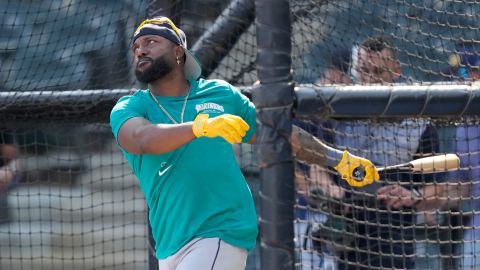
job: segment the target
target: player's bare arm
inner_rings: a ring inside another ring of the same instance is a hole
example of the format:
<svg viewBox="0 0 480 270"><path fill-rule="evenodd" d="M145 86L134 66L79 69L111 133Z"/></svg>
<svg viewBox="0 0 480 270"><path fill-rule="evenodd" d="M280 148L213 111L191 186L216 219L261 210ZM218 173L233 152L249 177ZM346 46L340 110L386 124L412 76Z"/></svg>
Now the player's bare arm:
<svg viewBox="0 0 480 270"><path fill-rule="evenodd" d="M292 128L292 133L290 138L290 142L292 145L292 151L295 158L310 164L314 164L333 167L340 173L343 179L353 186L361 186L369 184L376 180L379 180L379 176L377 170L371 161L355 156L346 151L341 151L328 146L314 136L299 127L294 125ZM254 135L248 143L255 143L256 139ZM356 175L358 171L362 173L360 175Z"/></svg>
<svg viewBox="0 0 480 270"><path fill-rule="evenodd" d="M291 136L290 141L292 145L292 152L296 159L303 161L310 164L326 165L330 165L334 166L340 162L342 158L343 152L330 147L325 144L317 138L306 131L294 125L292 128L292 132ZM255 134L248 143L252 144L256 142L256 137Z"/></svg>
<svg viewBox="0 0 480 270"><path fill-rule="evenodd" d="M297 159L304 161L308 163L333 167L349 185L357 187L367 185L378 179L379 181L379 175L377 170L371 161L351 154L347 151L341 151L328 146L314 136L302 129L296 126L293 126L291 140L293 151L293 153Z"/></svg>
<svg viewBox="0 0 480 270"><path fill-rule="evenodd" d="M177 124L153 124L146 119L140 117L136 117L128 120L123 124L118 133L118 143L128 152L134 154L162 154L176 149L196 138L192 131L192 122Z"/></svg>
<svg viewBox="0 0 480 270"><path fill-rule="evenodd" d="M248 124L241 118L237 116L229 114L225 114L215 117L209 118L208 114L199 114L193 122L189 122L177 124L153 124L149 121L141 117L137 117L127 120L122 126L119 131L118 137L119 143L124 149L133 154L162 154L176 149L198 137L206 137L211 138L220 137L232 144L241 142L246 133L249 128Z"/></svg>
<svg viewBox="0 0 480 270"><path fill-rule="evenodd" d="M292 151L294 156L298 159L306 162L312 164L319 164L324 165L327 159L327 149L329 148L337 152L337 150L329 147L323 143L321 141L304 130L296 126L293 126L292 134L290 140L292 147ZM340 161L343 153L338 150L338 156L332 158L337 161L336 164ZM253 135L248 143L252 144L256 143L256 135Z"/></svg>
<svg viewBox="0 0 480 270"><path fill-rule="evenodd" d="M333 167L339 172L343 179L353 186L361 186L369 184L376 180L379 180L379 176L377 170L371 161L353 155L346 151L341 151L328 146L314 136L299 127L294 125L292 128L292 133L290 138L290 142L292 145L292 151L295 158L310 164L314 164ZM248 143L255 142L255 136L254 138Z"/></svg>

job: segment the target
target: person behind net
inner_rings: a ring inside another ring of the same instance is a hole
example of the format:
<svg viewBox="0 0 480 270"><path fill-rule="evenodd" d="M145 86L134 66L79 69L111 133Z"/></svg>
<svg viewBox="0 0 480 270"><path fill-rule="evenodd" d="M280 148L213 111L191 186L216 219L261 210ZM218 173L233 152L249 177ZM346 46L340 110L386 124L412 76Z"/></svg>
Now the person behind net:
<svg viewBox="0 0 480 270"><path fill-rule="evenodd" d="M463 169L449 173L448 178L453 183L460 183L459 187L454 185L450 188L445 195L451 198L462 198L459 205L455 204L456 208L451 208L448 210L454 211L447 225L451 228L449 233L444 236L448 240L443 239L449 253L443 255L447 258L451 258L448 267L452 268L459 267L462 269L476 269L480 268L480 257L477 255L480 250L480 216L477 214L480 209L480 128L478 120L472 119L465 117L463 122L455 126L453 132L455 138L453 152L457 153L460 158L460 164ZM455 45L455 52L451 54L448 60L449 67L446 72L442 72L445 80L459 83L466 82L472 82L480 80L480 52L478 43L474 42L460 42Z"/></svg>
<svg viewBox="0 0 480 270"><path fill-rule="evenodd" d="M436 194L436 184L429 185L424 182L439 181L441 177L435 175L431 178L426 175L415 175L396 172L386 175L382 173L382 184L362 185L348 185L344 180L337 183L345 190L340 212L330 215L329 220L314 233L314 237L330 243L329 248L335 250L338 270L349 269L415 269L414 256L414 236L415 212L436 207L439 203L432 199ZM418 119L407 119L394 123L386 123L371 121L352 121L346 120L338 121L334 119L322 122L323 137L330 137L333 145L346 148L351 153L367 157L377 166L401 164L423 155L430 155L438 150L436 130L426 121ZM393 84L400 76L400 66L394 48L382 37L367 38L354 52L353 65L355 82L362 84ZM314 171L319 167L312 166ZM319 174L313 171L312 175ZM340 228L338 224L343 224Z"/></svg>
<svg viewBox="0 0 480 270"><path fill-rule="evenodd" d="M0 133L0 224L9 222L10 218L10 213L8 205L8 189L12 187L16 181L16 177L19 175L18 170L17 147L15 143L14 136L9 132L4 131Z"/></svg>
<svg viewBox="0 0 480 270"><path fill-rule="evenodd" d="M448 56L448 67L443 69L439 72L440 80L446 81L463 82L471 82L480 80L480 60L478 44L477 42L464 41L457 44L455 44L455 52Z"/></svg>
<svg viewBox="0 0 480 270"><path fill-rule="evenodd" d="M187 47L185 33L166 17L154 17L143 21L134 32L131 49L133 54L136 78L141 82L148 84L148 88L120 98L110 113L110 124L115 138L139 182L150 210L149 217L160 269L202 270L207 269L244 269L248 250L254 247L258 233L257 222L252 196L235 158L232 143L255 143L255 106L233 86L222 80L206 80L200 78L201 70L199 63ZM295 153L306 159L337 167L340 174L349 179L353 177L353 171L359 167L366 171L364 181L378 180L378 172L370 161L326 146L302 130L295 128L290 139ZM315 154L304 153L302 149L316 149Z"/></svg>

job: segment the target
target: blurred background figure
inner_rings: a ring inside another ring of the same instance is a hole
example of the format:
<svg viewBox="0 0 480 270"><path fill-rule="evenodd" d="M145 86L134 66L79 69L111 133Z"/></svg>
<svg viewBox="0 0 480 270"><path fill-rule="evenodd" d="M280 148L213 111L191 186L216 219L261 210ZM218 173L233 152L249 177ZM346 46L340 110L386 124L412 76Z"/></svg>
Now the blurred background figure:
<svg viewBox="0 0 480 270"><path fill-rule="evenodd" d="M323 84L353 84L350 74L351 62L352 56L351 51L347 46L342 46L335 49L331 55L330 60L330 66L325 72L321 78L316 83Z"/></svg>
<svg viewBox="0 0 480 270"><path fill-rule="evenodd" d="M401 72L401 68L395 48L387 40L382 37L371 37L363 41L359 46L352 49L352 76L354 79L354 83L366 84L387 83L394 83L399 79Z"/></svg>
<svg viewBox="0 0 480 270"><path fill-rule="evenodd" d="M336 192L337 196L328 195L330 202L328 220L319 224L319 229L313 232L314 238L327 243L327 248L335 251L335 263L339 270L362 269L416 269L414 257L415 251L415 231L416 213L435 208L438 204L433 200L425 200L424 197L436 197L436 183L442 179L439 175L414 175L407 173L394 172L384 177L388 180L383 187L368 187L361 189L348 186L345 181L335 178L336 185L342 192ZM367 157L379 166L404 163L417 157L429 156L438 151L438 136L435 129L427 120L417 119L406 119L395 124L378 122L374 125L367 121L358 121L346 119L336 120L330 119L321 123L323 134L316 134L335 147L344 148ZM352 65L351 69L355 83L366 84L383 84L396 82L400 77L400 66L395 48L382 37L371 37L363 41L359 46L352 49ZM310 175L312 179L318 177L329 183L328 177L322 176L324 168L312 168ZM333 203L334 196L341 200L341 208L336 210ZM320 184L326 190L335 191L330 186ZM335 231L341 231L340 235L335 235Z"/></svg>
<svg viewBox="0 0 480 270"><path fill-rule="evenodd" d="M455 52L449 56L448 61L449 66L441 71L442 79L446 81L475 81L480 79L480 56L479 52L480 44L477 42L470 41L466 42L462 42L455 45Z"/></svg>
<svg viewBox="0 0 480 270"><path fill-rule="evenodd" d="M0 132L0 224L5 223L10 221L10 213L8 205L7 194L8 189L13 185L15 177L18 173L17 148L15 144L13 135L7 132Z"/></svg>

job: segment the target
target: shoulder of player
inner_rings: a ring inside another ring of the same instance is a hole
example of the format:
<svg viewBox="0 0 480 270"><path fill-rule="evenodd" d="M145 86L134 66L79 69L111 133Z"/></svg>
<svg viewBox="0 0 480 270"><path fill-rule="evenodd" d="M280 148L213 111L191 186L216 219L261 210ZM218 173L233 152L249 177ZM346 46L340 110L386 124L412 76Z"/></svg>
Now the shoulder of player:
<svg viewBox="0 0 480 270"><path fill-rule="evenodd" d="M139 89L131 92L127 95L123 96L117 100L115 107L123 106L127 106L131 104L135 104L139 102L147 95L149 95L148 92L148 90L143 90Z"/></svg>
<svg viewBox="0 0 480 270"><path fill-rule="evenodd" d="M129 94L124 96L119 99L117 103L121 101L125 101L126 100L130 101L135 101L143 99L145 96L150 97L148 90L140 89L136 89L138 90L132 90Z"/></svg>
<svg viewBox="0 0 480 270"><path fill-rule="evenodd" d="M215 92L216 93L231 94L235 94L239 91L232 85L226 81L225 80L215 79L199 79L198 82L198 92L201 93L211 93Z"/></svg>

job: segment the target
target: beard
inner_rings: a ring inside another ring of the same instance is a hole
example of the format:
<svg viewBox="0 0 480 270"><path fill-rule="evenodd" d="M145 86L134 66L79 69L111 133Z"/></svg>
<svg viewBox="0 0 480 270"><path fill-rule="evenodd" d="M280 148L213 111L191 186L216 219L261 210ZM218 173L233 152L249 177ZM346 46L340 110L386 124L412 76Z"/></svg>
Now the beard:
<svg viewBox="0 0 480 270"><path fill-rule="evenodd" d="M151 61L150 67L142 71L137 68L135 69L135 73L137 80L143 83L149 83L162 78L169 74L173 69L173 64L169 63L164 55L159 57L155 59L147 58Z"/></svg>

